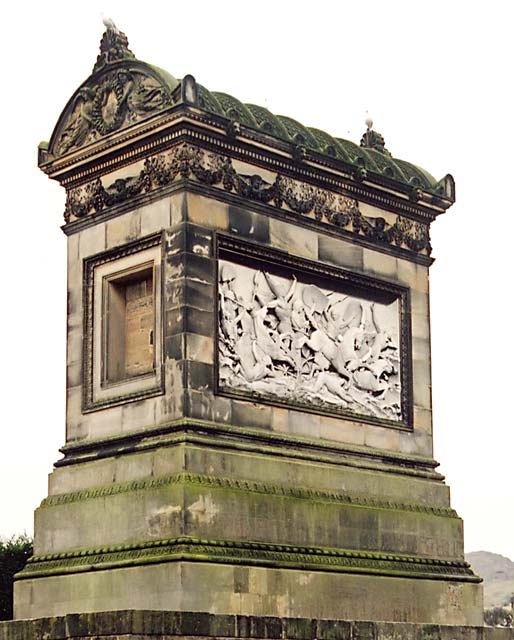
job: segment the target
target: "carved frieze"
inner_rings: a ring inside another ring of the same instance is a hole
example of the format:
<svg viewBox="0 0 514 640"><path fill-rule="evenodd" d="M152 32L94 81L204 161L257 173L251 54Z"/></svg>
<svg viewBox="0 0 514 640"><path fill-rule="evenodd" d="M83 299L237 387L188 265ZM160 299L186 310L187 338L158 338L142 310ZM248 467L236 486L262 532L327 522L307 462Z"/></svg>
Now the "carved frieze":
<svg viewBox="0 0 514 640"><path fill-rule="evenodd" d="M219 383L224 388L242 390L287 401L346 409L359 413L394 420L401 420L401 398L398 299L386 305L321 288L315 285L222 260L220 264L219 295Z"/></svg>
<svg viewBox="0 0 514 640"><path fill-rule="evenodd" d="M403 385L408 359L405 347L406 326L402 326L402 314L406 309L400 295L373 288L357 287L352 283L321 282L312 274L292 271L282 268L266 268L264 263L245 260L244 264L223 254L219 259L218 298L218 387L221 392L256 397L283 404L293 404L331 412L340 412L400 423L406 421L408 396Z"/></svg>
<svg viewBox="0 0 514 640"><path fill-rule="evenodd" d="M68 222L125 202L137 195L150 192L173 183L178 178L193 179L203 184L218 187L247 199L272 206L279 209L287 209L305 218L310 218L356 235L378 244L400 247L422 255L430 255L431 249L428 225L398 215L392 223L381 217L363 216L356 200L280 174L270 183L257 174L250 175L237 172L230 158L204 150L189 144L184 144L165 152L146 159L143 167L137 175L115 180L106 187L99 178L85 185L68 190L64 218Z"/></svg>

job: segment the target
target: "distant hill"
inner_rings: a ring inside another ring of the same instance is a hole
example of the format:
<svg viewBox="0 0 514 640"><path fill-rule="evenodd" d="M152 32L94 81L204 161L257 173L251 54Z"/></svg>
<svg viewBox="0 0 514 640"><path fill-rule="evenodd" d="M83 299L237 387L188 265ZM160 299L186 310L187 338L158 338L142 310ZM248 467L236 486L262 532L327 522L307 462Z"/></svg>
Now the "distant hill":
<svg viewBox="0 0 514 640"><path fill-rule="evenodd" d="M501 555L485 551L478 551L466 554L466 559L471 565L475 573L484 578L484 607L487 608L502 606L508 603L510 598L514 592L514 562L508 558Z"/></svg>

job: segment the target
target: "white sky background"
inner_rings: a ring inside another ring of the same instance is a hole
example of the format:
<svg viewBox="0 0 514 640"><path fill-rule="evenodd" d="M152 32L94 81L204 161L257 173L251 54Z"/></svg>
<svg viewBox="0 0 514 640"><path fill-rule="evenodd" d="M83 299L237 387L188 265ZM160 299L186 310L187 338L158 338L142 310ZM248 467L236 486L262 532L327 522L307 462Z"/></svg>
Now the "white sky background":
<svg viewBox="0 0 514 640"><path fill-rule="evenodd" d="M0 324L3 365L0 432L0 536L32 530L32 511L46 495L46 478L64 442L66 274L64 234L60 231L65 192L36 168L37 142L48 139L65 103L92 70L103 29L99 12L110 15L126 34L136 57L161 67L180 78L189 73L209 89L222 91L358 143L365 128L364 121L368 110L394 156L418 164L439 178L451 172L457 183L457 203L431 227L435 261L431 271L432 342L435 455L451 487L453 505L465 519L466 551L485 549L514 558L513 469L514 455L513 392L514 339L512 292L514 226L511 187L514 144L512 3L493 0L486 2L317 1L308 3L281 1L232 2L227 0L186 2L48 2L40 3L12 2L3 11L0 44L3 63L1 113L2 242L1 261L2 285Z"/></svg>

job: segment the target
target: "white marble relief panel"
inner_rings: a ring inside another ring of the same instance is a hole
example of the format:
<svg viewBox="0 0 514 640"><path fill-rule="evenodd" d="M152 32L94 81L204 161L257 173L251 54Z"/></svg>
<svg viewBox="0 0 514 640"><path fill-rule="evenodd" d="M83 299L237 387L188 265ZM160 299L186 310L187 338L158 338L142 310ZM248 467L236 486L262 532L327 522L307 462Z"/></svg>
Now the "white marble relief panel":
<svg viewBox="0 0 514 640"><path fill-rule="evenodd" d="M218 341L219 385L223 390L248 393L274 400L333 410L342 410L394 421L402 421L400 361L400 318L398 298L386 303L372 300L321 287L309 281L285 276L225 260L219 260L219 322Z"/></svg>

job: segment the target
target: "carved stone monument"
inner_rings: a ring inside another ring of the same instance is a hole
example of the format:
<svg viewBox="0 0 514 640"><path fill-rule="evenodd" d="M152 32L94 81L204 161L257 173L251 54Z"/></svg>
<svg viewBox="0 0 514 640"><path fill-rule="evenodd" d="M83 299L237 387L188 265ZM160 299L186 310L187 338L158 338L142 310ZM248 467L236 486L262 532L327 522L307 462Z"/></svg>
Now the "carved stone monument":
<svg viewBox="0 0 514 640"><path fill-rule="evenodd" d="M35 555L17 578L14 600L17 619L128 609L208 613L222 616L365 620L463 625L482 625L481 582L464 560L462 522L450 505L449 492L433 458L432 439L428 271L430 264L429 224L455 201L451 175L438 181L418 167L392 157L370 124L359 146L201 86L190 75L180 80L135 58L123 33L108 27L93 72L67 103L48 144L39 146L39 167L67 190L64 231L68 242L68 318L66 443L49 481L49 494L35 513Z"/></svg>

